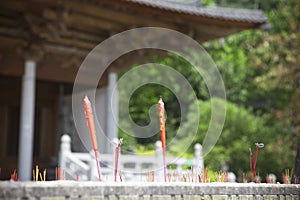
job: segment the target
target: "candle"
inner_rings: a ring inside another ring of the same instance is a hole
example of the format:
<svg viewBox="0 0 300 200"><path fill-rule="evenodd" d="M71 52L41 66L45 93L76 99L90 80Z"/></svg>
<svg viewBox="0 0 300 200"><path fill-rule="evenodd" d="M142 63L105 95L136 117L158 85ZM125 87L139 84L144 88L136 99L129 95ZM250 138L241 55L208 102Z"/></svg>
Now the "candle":
<svg viewBox="0 0 300 200"><path fill-rule="evenodd" d="M92 141L92 145L95 155L97 167L98 172L99 180L102 181L101 169L100 168L98 156L98 148L96 136L96 132L95 128L94 121L91 104L87 96L85 96L84 101L84 107L87 123L89 129L90 135Z"/></svg>
<svg viewBox="0 0 300 200"><path fill-rule="evenodd" d="M164 174L164 180L166 183L167 178L166 161L166 145L165 128L165 116L164 101L163 103L162 98L161 96L158 102L159 121L160 123L160 136L162 144L163 156Z"/></svg>

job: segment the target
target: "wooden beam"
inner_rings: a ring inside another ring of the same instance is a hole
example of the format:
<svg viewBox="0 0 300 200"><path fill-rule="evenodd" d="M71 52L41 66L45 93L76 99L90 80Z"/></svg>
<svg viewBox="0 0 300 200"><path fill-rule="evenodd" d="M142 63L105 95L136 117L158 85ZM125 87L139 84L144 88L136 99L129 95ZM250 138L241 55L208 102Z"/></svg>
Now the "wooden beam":
<svg viewBox="0 0 300 200"><path fill-rule="evenodd" d="M22 58L18 57L2 57L0 60L0 75L9 76L20 77L23 75L24 71L24 62Z"/></svg>
<svg viewBox="0 0 300 200"><path fill-rule="evenodd" d="M120 31L124 29L117 25L100 19L96 19L92 17L81 15L77 13L70 13L65 16L61 18L60 14L52 10L48 9L47 9L43 11L43 17L48 20L55 21L59 21L60 19L64 25L65 23L67 29L71 28L77 30L87 32L87 33L100 34L104 31L112 31L110 30Z"/></svg>
<svg viewBox="0 0 300 200"><path fill-rule="evenodd" d="M47 58L42 61L37 63L37 72L36 76L38 80L52 81L53 82L69 83L73 84L77 74L79 66L64 68L62 67L65 61L63 58L51 58ZM24 60L20 57L6 57L0 59L0 75L18 77L22 77L24 70ZM85 85L89 85L91 84L90 80L95 74L89 71L81 72L82 81L81 84ZM107 84L107 73L105 72L101 78L98 85L103 86Z"/></svg>
<svg viewBox="0 0 300 200"><path fill-rule="evenodd" d="M106 34L99 35L101 34L92 34L81 31L73 30L74 29L69 29L66 31L57 30L56 32L60 35L64 37L67 37L80 40L83 41L93 42L94 44L98 44L109 37L109 35L108 34L104 35Z"/></svg>
<svg viewBox="0 0 300 200"><path fill-rule="evenodd" d="M63 38L64 37L55 38L48 35L48 36L45 37L46 40L51 43L57 44L62 46L66 46L75 47L88 50L91 50L98 44L94 42L93 43L86 41L82 41L77 39Z"/></svg>
<svg viewBox="0 0 300 200"><path fill-rule="evenodd" d="M21 29L14 27L8 27L0 26L0 35L5 36L3 35L8 36L12 38L13 37L15 37L15 40L22 40L22 38L28 38L29 36L28 32L25 31Z"/></svg>
<svg viewBox="0 0 300 200"><path fill-rule="evenodd" d="M150 26L163 27L172 29L176 30L180 28L172 23L168 23L155 19L145 16L147 15L142 15L138 17L135 15L131 13L125 11L113 9L113 8L103 5L96 5L76 2L74 1L68 1L67 4L70 9L82 14L86 14L107 20L111 21L115 21L117 23L125 25L130 28L135 27Z"/></svg>
<svg viewBox="0 0 300 200"><path fill-rule="evenodd" d="M47 54L48 53L49 53L53 55L63 55L61 56L68 55L77 55L81 57L85 57L89 52L88 50L83 50L76 47L68 47L55 44L49 43L45 43L43 44L43 48Z"/></svg>
<svg viewBox="0 0 300 200"><path fill-rule="evenodd" d="M25 40L21 39L23 38L18 38L14 37L4 36L0 34L0 44L1 42L0 49L1 49L6 52L3 53L7 53L8 52L4 50L14 49L14 51L16 47L21 46L25 43Z"/></svg>
<svg viewBox="0 0 300 200"><path fill-rule="evenodd" d="M20 25L16 20L14 17L0 15L0 26L7 27L15 27L19 25Z"/></svg>
<svg viewBox="0 0 300 200"><path fill-rule="evenodd" d="M56 82L70 83L73 84L75 80L78 70L74 68L65 68L59 67L58 63L44 61L43 63L38 64L37 73L37 78L40 80L46 80ZM81 71L82 82L80 82L80 84L87 85L91 85L91 77L94 77L95 74L87 71L83 72ZM107 74L105 73L101 78L98 84L100 86L108 85L107 84Z"/></svg>

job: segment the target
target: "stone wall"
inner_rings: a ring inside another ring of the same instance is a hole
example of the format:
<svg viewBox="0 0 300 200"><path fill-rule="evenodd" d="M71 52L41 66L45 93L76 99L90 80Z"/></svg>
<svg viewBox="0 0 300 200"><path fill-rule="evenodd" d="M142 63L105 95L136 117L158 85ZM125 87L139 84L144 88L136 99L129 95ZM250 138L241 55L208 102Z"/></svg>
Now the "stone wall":
<svg viewBox="0 0 300 200"><path fill-rule="evenodd" d="M233 199L300 199L300 185L273 184L235 183L185 183L181 182L175 183L150 182L122 183L83 182L67 181L30 182L14 182L4 181L0 183L0 199L39 199L43 200L56 199L94 199L113 200L134 199L138 200L147 199L151 200L160 199L168 199L172 200L183 199L205 199L210 200Z"/></svg>

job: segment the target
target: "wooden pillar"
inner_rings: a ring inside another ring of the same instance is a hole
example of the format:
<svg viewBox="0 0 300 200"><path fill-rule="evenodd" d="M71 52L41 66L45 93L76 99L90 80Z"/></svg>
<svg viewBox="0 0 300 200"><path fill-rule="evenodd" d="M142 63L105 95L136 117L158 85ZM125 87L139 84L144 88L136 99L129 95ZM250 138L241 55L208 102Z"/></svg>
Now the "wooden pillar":
<svg viewBox="0 0 300 200"><path fill-rule="evenodd" d="M115 73L110 73L108 78L107 97L107 137L109 141L112 141L113 139L118 137L118 97L117 78L117 74ZM113 153L111 146L109 142L107 142L106 151L108 153Z"/></svg>
<svg viewBox="0 0 300 200"><path fill-rule="evenodd" d="M33 145L34 135L34 124L35 102L35 83L36 69L36 65L35 61L31 60L25 60L24 74L22 80L21 108L20 117L20 131L19 144L18 165L18 169L19 179L22 181L27 181L31 180L32 170Z"/></svg>

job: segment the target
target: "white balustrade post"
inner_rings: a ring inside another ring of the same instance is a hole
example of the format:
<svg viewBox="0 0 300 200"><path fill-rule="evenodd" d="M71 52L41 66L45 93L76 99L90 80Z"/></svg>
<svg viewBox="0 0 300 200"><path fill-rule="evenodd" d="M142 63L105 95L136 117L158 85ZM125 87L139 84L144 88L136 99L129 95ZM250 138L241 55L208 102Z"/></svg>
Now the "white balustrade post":
<svg viewBox="0 0 300 200"><path fill-rule="evenodd" d="M155 163L156 163L155 167L154 171L155 169L155 181L162 181L164 180L163 167L164 169L163 160L162 143L161 141L156 141L155 146L155 159L156 159Z"/></svg>
<svg viewBox="0 0 300 200"><path fill-rule="evenodd" d="M34 135L34 125L35 103L35 85L36 65L35 61L29 60L25 60L24 74L22 80L21 108L20 111L20 127L19 146L18 163L18 167L19 179L22 181L27 181L31 180L32 160L33 155Z"/></svg>
<svg viewBox="0 0 300 200"><path fill-rule="evenodd" d="M68 135L66 134L62 136L61 139L60 151L59 158L59 167L61 167L64 171L66 168L66 159L67 155L71 153L71 137Z"/></svg>
<svg viewBox="0 0 300 200"><path fill-rule="evenodd" d="M99 180L97 169L97 166L95 156L94 150L93 149L89 152L90 158L90 159L88 163L90 167L90 172L89 170L88 176L89 180Z"/></svg>
<svg viewBox="0 0 300 200"><path fill-rule="evenodd" d="M195 143L194 150L194 162L195 160L194 166L195 170L198 170L196 171L204 169L204 160L202 154L202 145L198 143L196 145Z"/></svg>

